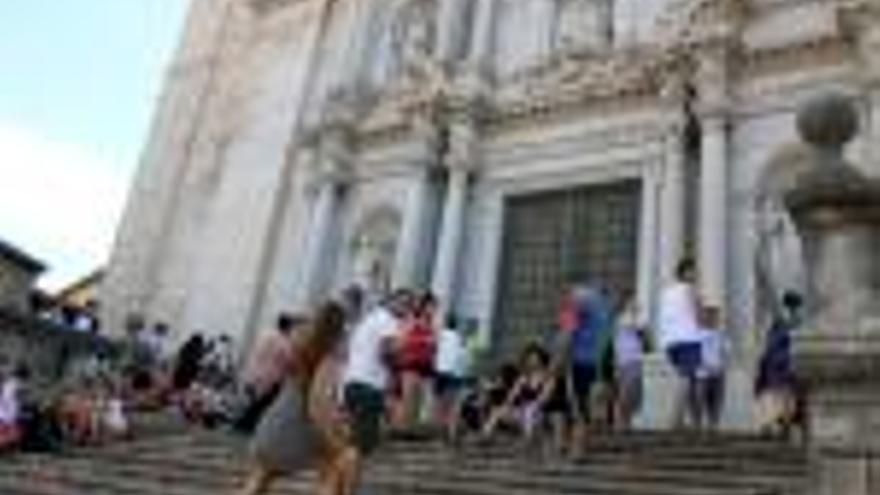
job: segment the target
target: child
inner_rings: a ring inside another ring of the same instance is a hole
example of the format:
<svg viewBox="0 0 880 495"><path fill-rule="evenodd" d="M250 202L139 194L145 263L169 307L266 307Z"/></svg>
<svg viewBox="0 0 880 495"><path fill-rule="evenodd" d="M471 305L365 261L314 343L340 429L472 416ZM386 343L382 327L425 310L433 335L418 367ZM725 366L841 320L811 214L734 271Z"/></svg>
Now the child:
<svg viewBox="0 0 880 495"><path fill-rule="evenodd" d="M642 366L645 349L645 341L646 337L643 330L637 323L637 311L633 304L629 303L619 317L616 328L614 345L616 373L618 379L617 416L620 427L627 429L631 428L633 419L641 408L643 396L643 387Z"/></svg>
<svg viewBox="0 0 880 495"><path fill-rule="evenodd" d="M700 383L702 411L708 426L712 430L717 430L723 409L725 389L725 371L729 350L729 342L721 326L719 309L715 307L706 307L701 310L701 359L701 367L698 372Z"/></svg>

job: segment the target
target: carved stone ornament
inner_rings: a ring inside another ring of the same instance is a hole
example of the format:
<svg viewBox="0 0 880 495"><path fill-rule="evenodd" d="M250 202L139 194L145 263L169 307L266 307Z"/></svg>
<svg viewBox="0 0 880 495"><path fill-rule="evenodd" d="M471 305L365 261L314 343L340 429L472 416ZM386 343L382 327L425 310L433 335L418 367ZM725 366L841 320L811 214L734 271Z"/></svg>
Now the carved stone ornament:
<svg viewBox="0 0 880 495"><path fill-rule="evenodd" d="M851 385L859 381L880 379L880 261L876 251L880 245L880 182L868 179L844 161L842 147L855 136L858 125L858 115L851 100L844 95L830 94L815 98L802 108L797 121L801 136L812 148L809 170L799 177L795 189L786 195L786 203L803 242L808 275L808 303L810 322L805 332L796 338L796 353L798 365L806 380L821 383L847 383Z"/></svg>

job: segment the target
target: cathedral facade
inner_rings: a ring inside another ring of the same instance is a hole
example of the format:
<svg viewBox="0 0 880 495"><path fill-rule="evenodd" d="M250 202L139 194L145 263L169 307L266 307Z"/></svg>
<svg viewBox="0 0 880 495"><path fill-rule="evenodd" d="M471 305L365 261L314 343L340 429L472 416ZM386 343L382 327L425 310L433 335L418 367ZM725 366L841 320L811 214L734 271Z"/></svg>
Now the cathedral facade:
<svg viewBox="0 0 880 495"><path fill-rule="evenodd" d="M280 309L304 309L353 282L377 294L395 287L432 288L448 311L477 321L483 336L502 356L553 331L560 294L572 282L600 283L618 304L634 300L645 322L652 321L659 291L683 255L698 260L700 295L707 304L721 307L738 363L732 394L746 398L761 332L780 292L802 286L799 244L780 205L781 194L795 181L801 151L795 141L794 110L805 98L833 88L857 100L865 131L849 150L860 163L880 163L880 8L870 0L193 0L185 37L171 67L104 283L103 305L110 328L120 328L129 313L168 323L182 335L196 331L231 334L246 348ZM748 406L744 399L728 414L736 424L748 424ZM652 377L665 375L661 357L652 360ZM647 392L662 403L662 377Z"/></svg>

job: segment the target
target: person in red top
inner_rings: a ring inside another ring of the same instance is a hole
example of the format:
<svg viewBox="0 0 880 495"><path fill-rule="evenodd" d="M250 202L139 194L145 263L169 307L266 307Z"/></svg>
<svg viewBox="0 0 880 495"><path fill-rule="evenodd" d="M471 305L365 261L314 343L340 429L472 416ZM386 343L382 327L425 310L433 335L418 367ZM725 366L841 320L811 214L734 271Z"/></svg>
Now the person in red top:
<svg viewBox="0 0 880 495"><path fill-rule="evenodd" d="M398 420L398 427L405 429L412 426L416 421L422 399L429 391L427 386L434 373L434 361L437 344L437 338L434 325L437 306L437 301L433 294L427 292L420 297L405 321L398 352L398 366L400 374L401 398Z"/></svg>

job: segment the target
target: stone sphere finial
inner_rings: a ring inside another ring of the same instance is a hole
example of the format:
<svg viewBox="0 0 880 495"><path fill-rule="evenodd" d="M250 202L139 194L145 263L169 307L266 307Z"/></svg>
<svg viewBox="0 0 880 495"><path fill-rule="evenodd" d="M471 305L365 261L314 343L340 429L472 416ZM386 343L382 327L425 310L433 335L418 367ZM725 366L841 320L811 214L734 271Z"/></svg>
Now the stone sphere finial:
<svg viewBox="0 0 880 495"><path fill-rule="evenodd" d="M835 92L831 92L813 98L806 102L800 109L797 116L797 127L802 138L810 145L821 148L841 148L855 136L858 130L858 115L855 107L850 99L844 95Z"/></svg>

